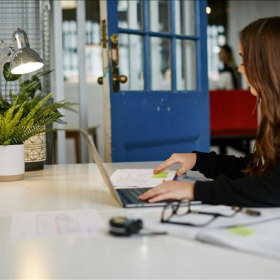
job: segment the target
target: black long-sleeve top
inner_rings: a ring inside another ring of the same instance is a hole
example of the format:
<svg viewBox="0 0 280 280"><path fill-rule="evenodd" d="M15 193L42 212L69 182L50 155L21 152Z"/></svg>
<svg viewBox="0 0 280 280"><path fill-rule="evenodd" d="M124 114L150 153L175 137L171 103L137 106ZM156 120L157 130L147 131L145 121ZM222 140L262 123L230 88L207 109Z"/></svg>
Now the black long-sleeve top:
<svg viewBox="0 0 280 280"><path fill-rule="evenodd" d="M206 178L215 179L210 181L198 181L195 183L194 196L194 200L199 200L206 204L219 204L240 206L249 207L280 207L280 161L278 161L271 172L258 176L245 176L242 172L247 166L253 155L238 158L234 156L222 155L217 155L215 152L205 153L193 151L197 154L197 159L196 164L192 170L201 172Z"/></svg>

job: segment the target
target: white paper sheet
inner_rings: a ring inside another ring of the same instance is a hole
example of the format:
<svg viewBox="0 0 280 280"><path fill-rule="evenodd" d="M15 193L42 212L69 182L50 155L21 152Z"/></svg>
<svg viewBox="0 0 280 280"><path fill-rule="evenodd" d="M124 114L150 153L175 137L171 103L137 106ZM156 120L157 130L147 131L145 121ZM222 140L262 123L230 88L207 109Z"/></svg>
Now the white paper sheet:
<svg viewBox="0 0 280 280"><path fill-rule="evenodd" d="M106 229L104 223L95 209L91 209L89 210L54 211L44 212L18 213L13 214L10 235L10 239L47 238L57 238L73 236L76 237L82 237L97 236L103 234Z"/></svg>
<svg viewBox="0 0 280 280"><path fill-rule="evenodd" d="M258 254L273 258L280 259L280 240L279 236L280 230L280 214L266 209L257 209L261 212L261 216L251 216L242 212L237 213L234 217L228 218L219 217L207 226L201 227L181 226L186 231L177 232L178 235L183 237L187 235L195 239L205 242L226 246L240 250ZM180 216L175 216L170 219L172 222L187 223L191 223L197 225L204 224L212 218L211 216L193 213L191 214ZM232 213L231 207L222 205L212 206L195 205L190 208L193 210L218 213L229 215Z"/></svg>
<svg viewBox="0 0 280 280"><path fill-rule="evenodd" d="M162 172L158 174L153 174L153 169L117 169L110 177L113 183L113 184L116 188L129 187L153 187L157 186L163 182L163 180L173 180L176 174L176 171L171 171L167 170Z"/></svg>
<svg viewBox="0 0 280 280"><path fill-rule="evenodd" d="M212 230L207 231L202 233L198 238L198 239L203 241L227 246L244 251L247 251L251 253L255 253L280 260L280 240L279 236L280 228L280 223L279 219L271 221L247 226L238 226L224 229Z"/></svg>

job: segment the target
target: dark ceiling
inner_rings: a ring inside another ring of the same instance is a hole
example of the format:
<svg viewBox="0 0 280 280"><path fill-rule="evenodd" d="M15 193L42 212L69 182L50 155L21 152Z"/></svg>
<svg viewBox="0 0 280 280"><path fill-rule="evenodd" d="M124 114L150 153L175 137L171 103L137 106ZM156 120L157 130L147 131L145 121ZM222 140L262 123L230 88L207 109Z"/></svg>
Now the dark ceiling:
<svg viewBox="0 0 280 280"><path fill-rule="evenodd" d="M99 0L86 0L86 20L89 20L94 22L98 22L100 21L99 6ZM64 9L63 12L63 20L76 20L76 9Z"/></svg>
<svg viewBox="0 0 280 280"><path fill-rule="evenodd" d="M229 12L228 1L226 0L208 0L208 4L207 5L211 8L211 12L208 16L208 24L211 25L222 25L226 27L227 27L227 16Z"/></svg>

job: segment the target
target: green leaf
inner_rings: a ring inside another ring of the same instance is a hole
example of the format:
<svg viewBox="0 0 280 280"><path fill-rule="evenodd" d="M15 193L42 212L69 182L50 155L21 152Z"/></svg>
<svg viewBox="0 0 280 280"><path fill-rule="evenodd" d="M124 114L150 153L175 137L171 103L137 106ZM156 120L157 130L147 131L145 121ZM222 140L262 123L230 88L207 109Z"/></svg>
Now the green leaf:
<svg viewBox="0 0 280 280"><path fill-rule="evenodd" d="M3 146L6 146L10 144L11 143L11 139L6 140L3 144Z"/></svg>
<svg viewBox="0 0 280 280"><path fill-rule="evenodd" d="M14 81L19 79L22 75L16 75L11 73L10 66L10 62L6 62L8 63L5 63L3 70L3 75L6 81Z"/></svg>
<svg viewBox="0 0 280 280"><path fill-rule="evenodd" d="M40 78L39 77L47 75L55 70L47 70L49 71L40 72L35 75L32 76L31 79L34 77Z"/></svg>
<svg viewBox="0 0 280 280"><path fill-rule="evenodd" d="M35 94L37 90L41 90L42 88L41 82L39 78L35 76L34 76L29 80L27 80L22 83L21 84L20 86L22 91L26 93L28 93L28 95L31 99L34 98Z"/></svg>

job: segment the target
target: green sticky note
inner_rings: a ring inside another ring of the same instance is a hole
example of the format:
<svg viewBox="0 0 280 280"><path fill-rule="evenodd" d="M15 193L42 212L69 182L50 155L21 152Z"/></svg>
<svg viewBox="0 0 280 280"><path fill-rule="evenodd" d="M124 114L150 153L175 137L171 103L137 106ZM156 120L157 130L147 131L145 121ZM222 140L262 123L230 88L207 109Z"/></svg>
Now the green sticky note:
<svg viewBox="0 0 280 280"><path fill-rule="evenodd" d="M167 178L168 174L168 172L161 172L157 174L155 174L151 177L154 178L158 178L163 179Z"/></svg>
<svg viewBox="0 0 280 280"><path fill-rule="evenodd" d="M237 226L235 227L229 228L228 230L230 233L245 237L245 236L249 236L256 233L256 230L251 229L243 226Z"/></svg>

